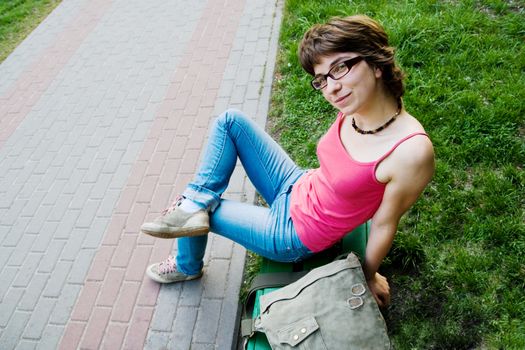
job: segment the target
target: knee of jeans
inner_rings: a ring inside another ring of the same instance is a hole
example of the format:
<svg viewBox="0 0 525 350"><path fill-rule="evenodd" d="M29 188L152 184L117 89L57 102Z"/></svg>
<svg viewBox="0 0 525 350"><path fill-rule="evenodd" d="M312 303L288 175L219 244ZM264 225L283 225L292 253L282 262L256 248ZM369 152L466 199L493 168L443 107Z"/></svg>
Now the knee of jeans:
<svg viewBox="0 0 525 350"><path fill-rule="evenodd" d="M231 124L232 123L237 120L242 120L247 118L244 114L244 113L237 109L233 108L229 108L218 116L216 120L217 123L221 126L229 128Z"/></svg>

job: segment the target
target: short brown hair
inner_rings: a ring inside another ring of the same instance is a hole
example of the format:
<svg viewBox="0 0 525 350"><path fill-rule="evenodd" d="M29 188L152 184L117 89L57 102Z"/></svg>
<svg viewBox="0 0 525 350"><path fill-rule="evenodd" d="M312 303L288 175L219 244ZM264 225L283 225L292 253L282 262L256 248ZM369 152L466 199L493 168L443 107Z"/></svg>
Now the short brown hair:
<svg viewBox="0 0 525 350"><path fill-rule="evenodd" d="M387 35L383 27L376 21L365 15L356 15L343 18L335 17L325 24L318 24L309 29L304 35L299 47L299 59L302 66L309 74L314 75L314 65L320 63L321 57L340 52L354 52L364 57L368 64L381 69L383 83L387 90L399 101L404 94L403 73L394 61L394 48L389 45Z"/></svg>

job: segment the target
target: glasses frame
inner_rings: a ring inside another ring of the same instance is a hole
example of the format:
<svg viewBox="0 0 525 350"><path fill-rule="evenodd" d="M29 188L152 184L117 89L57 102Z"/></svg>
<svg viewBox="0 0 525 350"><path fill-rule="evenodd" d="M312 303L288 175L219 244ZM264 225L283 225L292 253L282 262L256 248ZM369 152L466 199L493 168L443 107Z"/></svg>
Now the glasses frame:
<svg viewBox="0 0 525 350"><path fill-rule="evenodd" d="M328 76L333 80L338 80L342 78L348 74L351 70L353 66L354 66L366 58L362 56L356 56L354 57L338 63L330 68L327 74L318 74L311 80L310 84L314 90L321 90L327 86L328 82ZM335 77L332 73L333 70L341 64L343 64L346 66L347 70L345 73L338 77ZM314 85L314 81L320 77L325 77L325 84L317 88Z"/></svg>

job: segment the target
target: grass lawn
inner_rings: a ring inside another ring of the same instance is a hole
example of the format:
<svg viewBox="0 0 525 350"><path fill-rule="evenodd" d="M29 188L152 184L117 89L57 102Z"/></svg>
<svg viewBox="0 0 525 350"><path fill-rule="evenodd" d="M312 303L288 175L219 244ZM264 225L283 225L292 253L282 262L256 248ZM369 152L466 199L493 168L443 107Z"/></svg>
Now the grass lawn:
<svg viewBox="0 0 525 350"><path fill-rule="evenodd" d="M25 38L60 2L60 0L0 0L0 64Z"/></svg>
<svg viewBox="0 0 525 350"><path fill-rule="evenodd" d="M422 197L403 219L392 250L382 266L382 272L388 276L393 288L393 304L385 313L391 336L397 349L525 349L525 175L523 169L525 162L525 4L520 1L485 0L441 1L419 0L388 1L316 0L287 0L281 29L280 48L273 94L269 129L295 160L303 167L317 167L315 151L318 140L335 118L335 111L309 85L310 77L300 68L296 53L301 35L314 23L323 22L334 15L367 14L384 24L397 51L398 60L408 76L405 103L408 111L423 123L435 146L437 167L435 176Z"/></svg>

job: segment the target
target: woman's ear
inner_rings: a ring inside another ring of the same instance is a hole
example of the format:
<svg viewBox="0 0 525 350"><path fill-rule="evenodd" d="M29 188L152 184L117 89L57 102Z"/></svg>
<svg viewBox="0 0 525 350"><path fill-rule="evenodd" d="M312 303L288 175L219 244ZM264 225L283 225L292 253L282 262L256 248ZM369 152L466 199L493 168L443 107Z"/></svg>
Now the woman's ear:
<svg viewBox="0 0 525 350"><path fill-rule="evenodd" d="M374 74L377 79L381 78L382 76L382 70L378 67L374 67Z"/></svg>

